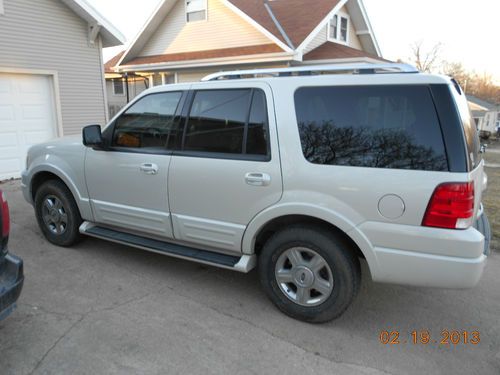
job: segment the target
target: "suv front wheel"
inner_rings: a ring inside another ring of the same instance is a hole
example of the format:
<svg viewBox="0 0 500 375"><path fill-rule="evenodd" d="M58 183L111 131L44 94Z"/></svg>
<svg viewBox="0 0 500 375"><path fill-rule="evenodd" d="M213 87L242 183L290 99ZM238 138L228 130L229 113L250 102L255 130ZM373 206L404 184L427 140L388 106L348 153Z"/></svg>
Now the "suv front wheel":
<svg viewBox="0 0 500 375"><path fill-rule="evenodd" d="M360 266L354 252L342 241L329 231L306 226L293 226L276 233L265 243L259 258L259 266L260 280L266 292L275 305L282 311L293 318L309 322L318 323L325 322L339 317L348 307L357 293L360 283Z"/></svg>
<svg viewBox="0 0 500 375"><path fill-rule="evenodd" d="M40 228L47 239L52 243L59 246L67 247L73 245L81 239L79 231L79 227L82 223L82 219L79 212L78 207L70 191L65 184L57 180L49 180L42 184L35 193L35 209L37 221Z"/></svg>

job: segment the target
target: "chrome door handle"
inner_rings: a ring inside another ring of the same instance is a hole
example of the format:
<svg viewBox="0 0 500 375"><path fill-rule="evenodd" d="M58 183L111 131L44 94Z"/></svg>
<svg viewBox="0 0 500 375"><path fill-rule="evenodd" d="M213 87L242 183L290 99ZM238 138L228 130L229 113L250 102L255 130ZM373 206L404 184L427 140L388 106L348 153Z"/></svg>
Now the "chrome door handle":
<svg viewBox="0 0 500 375"><path fill-rule="evenodd" d="M156 175L158 173L158 169L159 169L157 165L152 163L145 163L140 166L140 171L146 174L152 175Z"/></svg>
<svg viewBox="0 0 500 375"><path fill-rule="evenodd" d="M268 174L262 173L247 173L245 176L245 180L248 185L255 186L268 186L271 182L271 178Z"/></svg>

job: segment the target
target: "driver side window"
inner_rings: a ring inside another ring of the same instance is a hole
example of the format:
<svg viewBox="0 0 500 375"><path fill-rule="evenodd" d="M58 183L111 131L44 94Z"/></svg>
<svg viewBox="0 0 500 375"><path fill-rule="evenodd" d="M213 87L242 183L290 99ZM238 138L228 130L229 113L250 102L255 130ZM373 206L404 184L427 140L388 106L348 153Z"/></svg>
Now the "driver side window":
<svg viewBox="0 0 500 375"><path fill-rule="evenodd" d="M129 108L116 120L112 142L112 147L164 149L171 144L170 139L175 140L178 129L178 119L176 119L175 114L183 92L168 92L147 95L138 101Z"/></svg>

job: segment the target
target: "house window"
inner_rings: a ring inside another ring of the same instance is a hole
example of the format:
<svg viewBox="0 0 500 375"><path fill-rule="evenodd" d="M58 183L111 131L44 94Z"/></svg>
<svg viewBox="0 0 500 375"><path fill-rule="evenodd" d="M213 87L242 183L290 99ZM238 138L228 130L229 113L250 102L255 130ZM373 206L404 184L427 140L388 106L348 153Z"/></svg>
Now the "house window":
<svg viewBox="0 0 500 375"><path fill-rule="evenodd" d="M346 44L348 43L349 17L345 14L339 14L333 16L329 23L328 38L330 41L339 42Z"/></svg>
<svg viewBox="0 0 500 375"><path fill-rule="evenodd" d="M186 0L186 18L187 22L192 22L206 20L207 18L207 0Z"/></svg>
<svg viewBox="0 0 500 375"><path fill-rule="evenodd" d="M163 79L161 74L159 73L154 73L153 78L153 86L159 86L163 84Z"/></svg>
<svg viewBox="0 0 500 375"><path fill-rule="evenodd" d="M119 96L121 96L125 94L125 90L124 83L121 79L113 79L113 94Z"/></svg>

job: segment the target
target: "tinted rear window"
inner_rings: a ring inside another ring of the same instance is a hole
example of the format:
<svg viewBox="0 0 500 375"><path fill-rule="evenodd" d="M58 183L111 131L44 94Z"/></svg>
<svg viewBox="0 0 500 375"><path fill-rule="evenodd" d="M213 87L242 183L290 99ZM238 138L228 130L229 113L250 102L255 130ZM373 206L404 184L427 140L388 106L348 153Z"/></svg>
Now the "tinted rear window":
<svg viewBox="0 0 500 375"><path fill-rule="evenodd" d="M370 86L338 87L310 87L298 89L295 95L296 112L303 153L307 160L316 164L421 170L448 171L448 165L440 126L429 89L425 86Z"/></svg>
<svg viewBox="0 0 500 375"><path fill-rule="evenodd" d="M471 114L467 100L463 92L458 83L454 82L454 87L449 88L453 94L464 130L466 140L468 157L471 169L477 167L482 159L480 152L480 142L475 122Z"/></svg>

